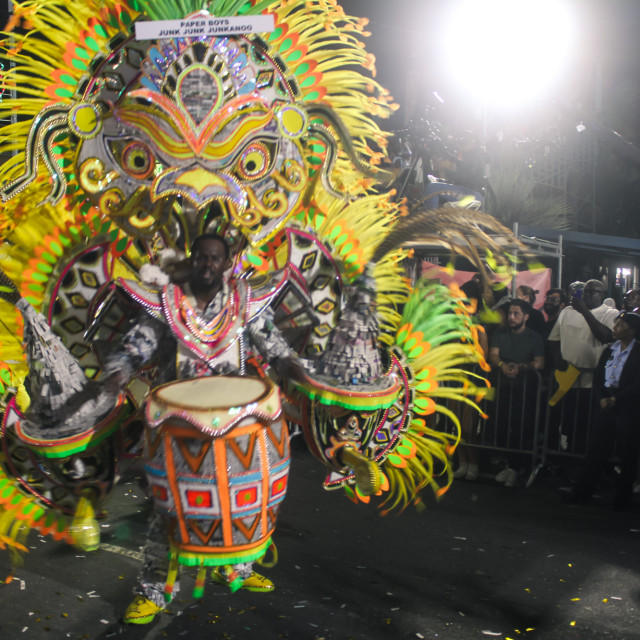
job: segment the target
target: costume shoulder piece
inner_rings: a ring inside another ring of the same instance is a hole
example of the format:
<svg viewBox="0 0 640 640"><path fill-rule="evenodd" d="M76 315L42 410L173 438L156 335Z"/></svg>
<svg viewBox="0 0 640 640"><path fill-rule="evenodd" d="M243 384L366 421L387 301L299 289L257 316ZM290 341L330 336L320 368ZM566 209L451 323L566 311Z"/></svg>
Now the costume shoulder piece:
<svg viewBox="0 0 640 640"><path fill-rule="evenodd" d="M247 280L250 292L249 297L249 302L250 306L248 318L251 320L258 316L267 308L273 306L277 299L283 295L287 287L291 286L289 278L289 269L281 269L263 274L257 274Z"/></svg>
<svg viewBox="0 0 640 640"><path fill-rule="evenodd" d="M162 295L164 287L146 284L133 280L121 278L116 280L116 285L119 290L151 315L159 319L162 319Z"/></svg>

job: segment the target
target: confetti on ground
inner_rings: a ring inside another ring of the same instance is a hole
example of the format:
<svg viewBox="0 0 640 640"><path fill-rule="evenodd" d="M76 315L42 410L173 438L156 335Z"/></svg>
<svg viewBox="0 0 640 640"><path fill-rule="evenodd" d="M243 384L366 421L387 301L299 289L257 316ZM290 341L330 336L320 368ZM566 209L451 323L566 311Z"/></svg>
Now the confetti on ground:
<svg viewBox="0 0 640 640"><path fill-rule="evenodd" d="M101 623L107 625L111 623L109 621L105 619L101 619L100 621Z"/></svg>
<svg viewBox="0 0 640 640"><path fill-rule="evenodd" d="M617 600L621 600L621 598L619 597L611 596L611 599Z"/></svg>
<svg viewBox="0 0 640 640"><path fill-rule="evenodd" d="M27 631L29 627L27 626L26 626L22 629L22 633L23 633Z"/></svg>
<svg viewBox="0 0 640 640"><path fill-rule="evenodd" d="M496 632L488 630L484 630L483 629L482 634L492 636L500 636L503 634L500 632Z"/></svg>
<svg viewBox="0 0 640 640"><path fill-rule="evenodd" d="M571 621L570 624L570 626L574 626L576 625L576 621Z"/></svg>
<svg viewBox="0 0 640 640"><path fill-rule="evenodd" d="M418 633L415 634L417 638L422 639L425 637L422 634Z"/></svg>
<svg viewBox="0 0 640 640"><path fill-rule="evenodd" d="M578 601L581 599L579 598L572 598L571 601L574 602Z"/></svg>
<svg viewBox="0 0 640 640"><path fill-rule="evenodd" d="M461 540L463 540L464 541L468 539L466 537L458 536L454 536L454 539Z"/></svg>
<svg viewBox="0 0 640 640"><path fill-rule="evenodd" d="M19 583L20 585L20 590L25 590L26 586L26 584L24 580L20 579Z"/></svg>
<svg viewBox="0 0 640 640"><path fill-rule="evenodd" d="M106 543L101 543L100 549L103 551L108 551L114 553L137 560L141 561L143 560L143 556L142 552L123 548L119 546L113 545Z"/></svg>

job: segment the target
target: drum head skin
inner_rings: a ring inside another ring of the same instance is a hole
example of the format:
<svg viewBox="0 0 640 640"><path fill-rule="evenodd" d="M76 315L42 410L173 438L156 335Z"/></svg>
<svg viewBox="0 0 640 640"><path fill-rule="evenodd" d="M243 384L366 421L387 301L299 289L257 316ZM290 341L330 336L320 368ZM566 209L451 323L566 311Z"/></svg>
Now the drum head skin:
<svg viewBox="0 0 640 640"><path fill-rule="evenodd" d="M145 411L146 422L151 429L158 427L168 420L178 420L197 428L205 433L214 436L221 435L249 418L266 424L278 419L281 414L281 409L278 388L270 381L248 376L211 376L168 383L157 388L150 394Z"/></svg>

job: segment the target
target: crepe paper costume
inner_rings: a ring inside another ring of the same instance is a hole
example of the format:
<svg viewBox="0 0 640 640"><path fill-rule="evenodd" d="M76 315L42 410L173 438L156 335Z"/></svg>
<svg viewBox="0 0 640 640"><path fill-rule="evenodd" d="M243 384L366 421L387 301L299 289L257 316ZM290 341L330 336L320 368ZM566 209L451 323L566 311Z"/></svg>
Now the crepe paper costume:
<svg viewBox="0 0 640 640"><path fill-rule="evenodd" d="M205 230L217 230L231 242L236 280L267 281L285 267L288 281L270 302L276 327L308 366L309 382L287 392L288 417L305 422L305 435L315 455L330 469L326 487L341 487L365 501L378 491L389 507L411 504L422 486L432 485L440 495L450 481L449 457L459 435L439 433L428 420L435 412L447 413L440 400L451 394L471 398L481 394L475 380L456 370L458 360L476 361L481 357L458 292L433 288L420 304L435 310L415 322L401 312L413 293L403 265L406 241L433 243L470 258L483 271L481 256L493 271L508 270L517 244L511 233L486 214L459 208L409 212L384 186L390 177L384 169L388 136L376 122L397 108L388 92L375 81L375 60L362 45L367 20L349 17L334 0L237 1L233 0L26 0L14 2L14 12L3 41L2 117L18 115L0 130L0 152L11 156L0 168L2 207L0 214L0 266L25 300L43 317L90 380L101 380L104 358L125 333L131 309L111 302L112 280L139 280L148 265L157 266L168 249L187 256L193 239ZM0 301L0 385L21 412L28 408L27 363L20 347L25 325L11 302ZM273 31L224 35L197 34L195 27L215 17L273 15ZM135 39L136 21L177 19L193 30L183 36ZM138 388L128 390L128 401L137 407L153 384L155 371L147 370ZM35 459L18 472L21 489L29 491L29 474L38 466ZM431 349L436 336L445 310L447 343ZM4 469L12 476L13 452L5 451ZM44 495L33 489L45 507L59 508Z"/></svg>

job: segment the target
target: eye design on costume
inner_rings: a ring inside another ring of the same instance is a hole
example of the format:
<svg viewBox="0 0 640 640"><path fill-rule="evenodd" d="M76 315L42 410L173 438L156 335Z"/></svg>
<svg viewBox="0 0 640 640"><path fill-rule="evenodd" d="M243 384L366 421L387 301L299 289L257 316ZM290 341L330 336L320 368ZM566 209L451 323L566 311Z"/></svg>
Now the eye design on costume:
<svg viewBox="0 0 640 640"><path fill-rule="evenodd" d="M254 142L247 146L240 156L236 166L236 172L239 178L246 181L254 181L263 177L269 172L272 162L272 155L270 146L260 142Z"/></svg>
<svg viewBox="0 0 640 640"><path fill-rule="evenodd" d="M147 145L138 141L128 143L122 153L122 159L121 163L123 167L130 176L139 179L147 179L151 174L155 165L153 154Z"/></svg>
<svg viewBox="0 0 640 640"><path fill-rule="evenodd" d="M128 222L135 228L139 230L143 230L151 226L156 222L156 218L152 214L140 209L128 218Z"/></svg>

